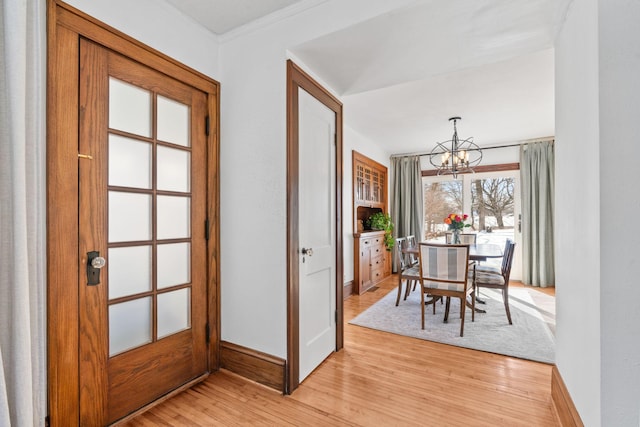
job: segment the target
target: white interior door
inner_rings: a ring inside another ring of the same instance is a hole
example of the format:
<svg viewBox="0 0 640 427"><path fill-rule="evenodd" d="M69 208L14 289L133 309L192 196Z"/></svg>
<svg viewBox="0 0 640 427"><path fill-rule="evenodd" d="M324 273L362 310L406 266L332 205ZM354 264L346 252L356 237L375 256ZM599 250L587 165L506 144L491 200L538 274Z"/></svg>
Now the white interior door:
<svg viewBox="0 0 640 427"><path fill-rule="evenodd" d="M299 245L301 252L299 270L299 382L307 377L336 348L336 277L335 270L336 266L335 167L336 152L335 141L335 113L302 89L299 90Z"/></svg>

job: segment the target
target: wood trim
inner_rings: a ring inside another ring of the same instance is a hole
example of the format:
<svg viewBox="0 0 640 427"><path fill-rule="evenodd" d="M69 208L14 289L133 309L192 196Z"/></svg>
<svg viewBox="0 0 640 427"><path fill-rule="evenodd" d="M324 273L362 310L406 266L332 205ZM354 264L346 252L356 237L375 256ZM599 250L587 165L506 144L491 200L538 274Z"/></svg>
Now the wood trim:
<svg viewBox="0 0 640 427"><path fill-rule="evenodd" d="M219 83L196 71L58 0L47 0L47 216L47 379L50 426L79 424L79 337L78 282L83 272L78 269L78 156L79 82L79 40L85 38L144 64L206 93L208 111L211 118L211 129L208 141L208 214L211 226L208 247L208 302L210 333L209 370L216 370L219 365L220 317L219 256Z"/></svg>
<svg viewBox="0 0 640 427"><path fill-rule="evenodd" d="M474 168L474 173L492 172L511 171L520 169L520 163L504 163L506 164L486 165L478 166ZM431 176L437 176L437 170L422 170L422 177ZM461 172L460 174L471 173L469 172Z"/></svg>
<svg viewBox="0 0 640 427"><path fill-rule="evenodd" d="M298 143L298 88L302 88L330 109L336 114L336 217L336 309L337 313L336 332L336 352L344 346L343 303L343 264L342 187L343 178L342 169L342 135L343 131L342 112L342 103L289 59L287 65L287 361L287 376L286 393L290 393L299 386L299 270L298 189L299 184Z"/></svg>
<svg viewBox="0 0 640 427"><path fill-rule="evenodd" d="M78 344L79 334L78 289L79 273L77 264L78 244L78 222L68 220L78 218L78 167L71 167L78 163L78 115L68 113L78 111L79 40L77 34L56 25L57 9L53 0L49 0L47 11L47 137L47 200L46 205L47 227L47 363L48 403L51 425L55 426L70 425L79 420L79 380L78 369L79 363Z"/></svg>
<svg viewBox="0 0 640 427"><path fill-rule="evenodd" d="M551 398L562 426L567 427L583 427L584 425L574 404L564 382L556 365L554 365L552 369L551 378Z"/></svg>
<svg viewBox="0 0 640 427"><path fill-rule="evenodd" d="M50 9L57 6L56 19L57 25L63 26L84 37L98 42L105 47L129 57L135 58L149 67L162 72L176 79L208 93L217 94L219 83L213 79L148 46L120 31L69 5L60 0L50 0Z"/></svg>
<svg viewBox="0 0 640 427"><path fill-rule="evenodd" d="M343 299L347 299L349 297L354 294L354 281L352 280L343 284Z"/></svg>
<svg viewBox="0 0 640 427"><path fill-rule="evenodd" d="M286 393L286 360L229 342L223 341L220 344L220 367L228 370L251 380L267 386L283 393Z"/></svg>

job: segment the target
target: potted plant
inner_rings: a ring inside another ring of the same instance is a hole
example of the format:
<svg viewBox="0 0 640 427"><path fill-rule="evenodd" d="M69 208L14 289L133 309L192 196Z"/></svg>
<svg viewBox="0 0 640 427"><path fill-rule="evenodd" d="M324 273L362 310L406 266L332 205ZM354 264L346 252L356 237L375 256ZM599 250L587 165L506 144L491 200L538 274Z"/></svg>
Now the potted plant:
<svg viewBox="0 0 640 427"><path fill-rule="evenodd" d="M391 251L394 245L394 242L392 234L393 228L394 226L388 213L377 212L370 216L368 221L369 225L372 230L381 230L385 231L384 240L385 245L387 251Z"/></svg>

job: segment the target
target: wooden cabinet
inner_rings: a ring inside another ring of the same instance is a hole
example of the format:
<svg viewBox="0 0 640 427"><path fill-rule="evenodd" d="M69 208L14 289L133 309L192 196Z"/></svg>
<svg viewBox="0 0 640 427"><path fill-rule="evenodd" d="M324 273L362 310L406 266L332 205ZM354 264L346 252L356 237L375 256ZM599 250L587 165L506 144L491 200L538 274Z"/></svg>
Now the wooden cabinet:
<svg viewBox="0 0 640 427"><path fill-rule="evenodd" d="M377 212L387 212L387 184L388 174L385 166L353 150L353 206L354 228L354 292L361 294L391 274L391 253L386 251L384 243L384 231L377 231L365 230L363 226L371 215Z"/></svg>
<svg viewBox="0 0 640 427"><path fill-rule="evenodd" d="M386 251L384 243L384 231L371 231L357 235L354 239L354 258L355 262L354 269L354 276L356 287L356 292L362 294L381 280L390 275L390 252Z"/></svg>

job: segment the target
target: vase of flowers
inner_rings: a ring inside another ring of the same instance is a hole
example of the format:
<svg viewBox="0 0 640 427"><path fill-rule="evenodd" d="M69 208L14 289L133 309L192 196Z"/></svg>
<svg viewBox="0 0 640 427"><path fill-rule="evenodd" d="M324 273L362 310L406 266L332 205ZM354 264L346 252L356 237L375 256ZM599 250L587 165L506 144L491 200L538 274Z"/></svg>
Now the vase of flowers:
<svg viewBox="0 0 640 427"><path fill-rule="evenodd" d="M471 225L464 222L468 218L468 214L456 214L452 213L444 219L444 223L448 225L448 229L452 232L452 236L451 243L456 244L460 244L460 234L465 227L470 227Z"/></svg>

